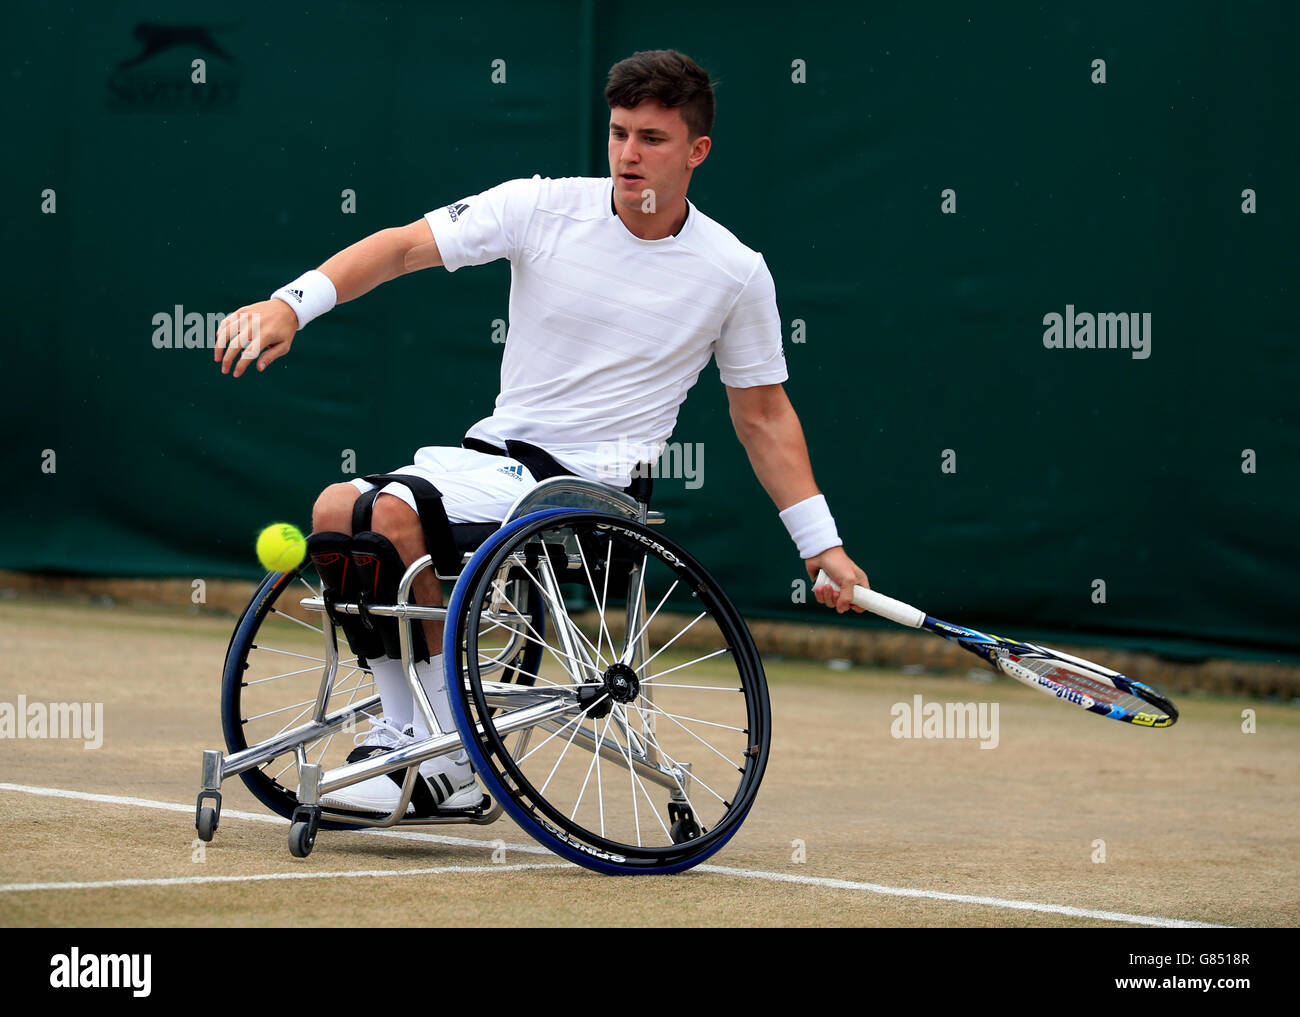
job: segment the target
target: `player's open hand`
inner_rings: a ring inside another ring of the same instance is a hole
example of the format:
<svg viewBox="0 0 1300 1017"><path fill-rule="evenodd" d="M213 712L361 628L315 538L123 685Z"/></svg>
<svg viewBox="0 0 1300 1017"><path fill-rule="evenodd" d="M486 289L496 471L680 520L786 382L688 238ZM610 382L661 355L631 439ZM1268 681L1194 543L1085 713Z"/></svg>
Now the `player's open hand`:
<svg viewBox="0 0 1300 1017"><path fill-rule="evenodd" d="M298 327L298 319L293 309L281 299L271 299L240 308L222 321L218 329L213 359L222 364L222 374L229 374L233 365L234 377L240 377L254 361L259 371L264 371L268 365L288 352Z"/></svg>
<svg viewBox="0 0 1300 1017"><path fill-rule="evenodd" d="M863 609L854 605L852 601L854 585L870 588L867 574L849 558L842 546L837 546L804 561L810 577L815 584L819 570L824 570L835 585L839 587L838 593L829 583L813 590L818 601L842 614L851 608L857 613L863 613Z"/></svg>

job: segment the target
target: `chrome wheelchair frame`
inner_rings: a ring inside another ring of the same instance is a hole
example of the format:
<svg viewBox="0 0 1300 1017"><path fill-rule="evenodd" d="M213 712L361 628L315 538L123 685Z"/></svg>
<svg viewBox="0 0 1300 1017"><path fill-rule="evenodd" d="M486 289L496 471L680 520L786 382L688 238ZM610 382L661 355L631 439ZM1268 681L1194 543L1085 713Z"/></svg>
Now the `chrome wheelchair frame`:
<svg viewBox="0 0 1300 1017"><path fill-rule="evenodd" d="M571 861L608 874L677 872L697 864L717 851L736 833L754 801L770 749L770 710L762 664L742 618L713 578L685 550L651 528L664 518L620 491L575 477L543 480L514 504L500 528L462 558L460 573L435 577L455 584L443 608L411 603L411 585L433 562L427 554L406 568L394 604L331 603L298 572L268 574L240 618L227 653L221 700L227 751L203 751L201 788L196 803L196 830L209 841L219 825L223 781L238 775L261 802L290 820L289 847L297 858L310 854L320 830L494 822L506 811L536 840ZM361 663L340 655L336 616L366 614L397 619L403 666L414 701L430 737L354 763L325 766L333 738L381 712L380 698ZM487 795L477 809L425 816L407 815L420 763L464 748ZM414 667L412 624L429 620L444 622L443 660L457 731L442 731ZM285 622L316 628L275 606L298 580L312 591L298 606L322 619L323 657L259 645L259 632ZM322 807L321 796L370 778L400 773L400 801L389 814L366 814ZM308 681L319 664L322 674L313 694L292 692L288 706L278 706L279 682ZM264 678L251 661L269 655L274 668L306 659L309 666ZM725 644L687 662L663 666L693 646L715 646ZM264 731L251 745L246 738L250 723ZM692 684L663 679L687 671ZM680 628L670 618L695 616ZM278 715L298 711L286 725ZM296 779L278 780L291 768Z"/></svg>

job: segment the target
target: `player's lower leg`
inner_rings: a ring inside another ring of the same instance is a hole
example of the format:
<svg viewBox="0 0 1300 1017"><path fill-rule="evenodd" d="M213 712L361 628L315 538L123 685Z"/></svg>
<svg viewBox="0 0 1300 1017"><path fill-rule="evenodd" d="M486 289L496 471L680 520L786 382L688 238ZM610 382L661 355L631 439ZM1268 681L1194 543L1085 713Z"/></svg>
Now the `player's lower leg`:
<svg viewBox="0 0 1300 1017"><path fill-rule="evenodd" d="M398 499L382 495L376 502L372 525L386 526L388 533L368 531L353 536L352 557L361 598L380 603L394 603L400 579L407 567L425 553L424 536L417 517ZM402 664L397 620L372 618L372 625L383 641L384 654L373 659L372 668L385 710L385 722L374 726L352 755L362 759L432 735L423 709L416 708ZM483 799L463 748L423 763L408 813L477 807ZM442 655L434 651L440 648L443 623L426 621L412 631L411 651L418 680L432 708L435 723L443 735L457 730L447 694ZM322 802L328 806L372 812L389 812L398 804L401 773L362 782L329 795ZM442 589L430 570L418 576L412 588L412 602L436 606L442 605Z"/></svg>

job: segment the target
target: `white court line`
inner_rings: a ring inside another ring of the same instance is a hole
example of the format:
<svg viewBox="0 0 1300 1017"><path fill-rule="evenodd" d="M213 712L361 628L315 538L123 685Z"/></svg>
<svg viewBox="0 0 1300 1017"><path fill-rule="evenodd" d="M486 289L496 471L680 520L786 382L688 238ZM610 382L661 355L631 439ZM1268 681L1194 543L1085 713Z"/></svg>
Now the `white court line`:
<svg viewBox="0 0 1300 1017"><path fill-rule="evenodd" d="M882 895L954 902L1136 924L1167 928L1229 928L1226 926L1187 920L1135 915L1118 912L1093 910L1063 905L1055 905L982 896L956 894L934 891L891 887L869 883L830 878L728 868L703 864L695 867L699 871L775 881L873 893Z"/></svg>
<svg viewBox="0 0 1300 1017"><path fill-rule="evenodd" d="M195 806L191 804L165 802L126 796L105 795L0 782L0 791L12 791L42 796L119 805L129 805L194 815ZM493 847L493 841L390 828L358 830L357 834L423 841L458 847ZM281 817L265 813L252 813L239 810L228 809L223 806L219 819L234 818L281 825L287 822ZM529 854L552 855L548 849L538 844L505 845L510 850Z"/></svg>
<svg viewBox="0 0 1300 1017"><path fill-rule="evenodd" d="M565 868L572 868L568 863L533 863L527 864L472 866L448 866L394 870L357 870L326 872L288 872L231 876L204 876L144 879L123 879L88 882L0 884L0 893L48 890L67 890L162 886L189 886L203 884L238 883L283 880L335 878L356 878L437 875L453 873L484 873Z"/></svg>
<svg viewBox="0 0 1300 1017"><path fill-rule="evenodd" d="M857 881L701 864L692 871L726 876L883 895L966 904L1164 928L1227 928L1211 923L982 896L893 887ZM546 868L575 868L569 863L559 862L551 864L460 866L405 870L372 870L326 873L289 873L216 877L181 877L174 879L118 880L93 883L0 884L0 891L72 889L118 886L175 885L209 882L236 882L280 879L321 878L332 876L388 876L467 872L517 871ZM194 806L139 798L86 793L0 782L0 790L52 797L141 807L193 814ZM493 842L412 831L385 829L357 831L366 834L428 841L452 846L493 847ZM285 823L281 817L223 809L220 816L281 824ZM511 844L502 842L506 850L530 854L553 854L538 844Z"/></svg>

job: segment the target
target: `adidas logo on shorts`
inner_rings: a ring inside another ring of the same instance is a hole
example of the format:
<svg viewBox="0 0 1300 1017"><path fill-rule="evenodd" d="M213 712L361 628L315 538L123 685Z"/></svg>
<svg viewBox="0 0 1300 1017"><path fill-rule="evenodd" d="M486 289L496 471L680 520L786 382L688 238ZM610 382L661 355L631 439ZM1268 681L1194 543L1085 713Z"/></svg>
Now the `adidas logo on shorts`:
<svg viewBox="0 0 1300 1017"><path fill-rule="evenodd" d="M461 202L447 206L446 209L452 222L456 222L463 213L468 210L469 206L465 203Z"/></svg>
<svg viewBox="0 0 1300 1017"><path fill-rule="evenodd" d="M497 472L501 472L512 476L518 479L523 479L524 469L522 465L513 465L500 467Z"/></svg>

